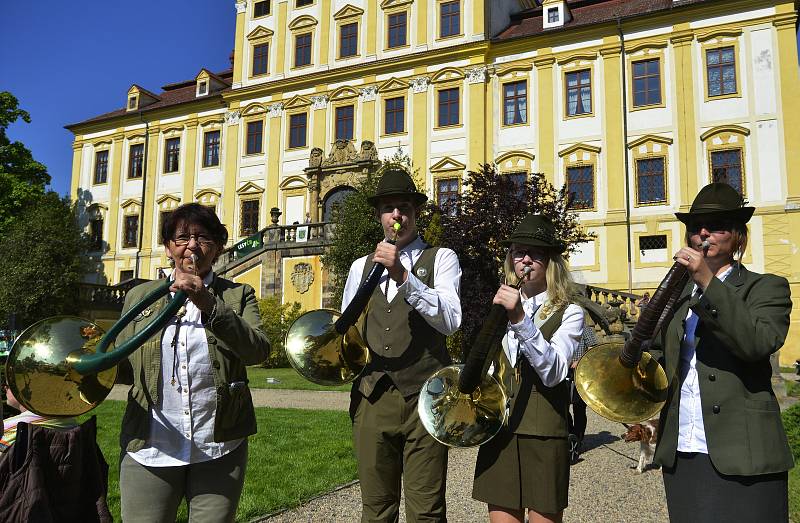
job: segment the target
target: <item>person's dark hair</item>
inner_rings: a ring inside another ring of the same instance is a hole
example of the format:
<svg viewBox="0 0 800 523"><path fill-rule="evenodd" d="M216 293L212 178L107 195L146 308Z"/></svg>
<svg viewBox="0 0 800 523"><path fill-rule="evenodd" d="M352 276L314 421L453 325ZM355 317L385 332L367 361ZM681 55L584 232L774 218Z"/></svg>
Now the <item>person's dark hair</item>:
<svg viewBox="0 0 800 523"><path fill-rule="evenodd" d="M213 210L198 203L187 203L174 210L164 222L161 229L161 241L163 245L167 245L169 240L173 239L176 230L179 224L183 223L200 225L206 229L212 238L220 247L224 246L228 239L228 234L227 230Z"/></svg>

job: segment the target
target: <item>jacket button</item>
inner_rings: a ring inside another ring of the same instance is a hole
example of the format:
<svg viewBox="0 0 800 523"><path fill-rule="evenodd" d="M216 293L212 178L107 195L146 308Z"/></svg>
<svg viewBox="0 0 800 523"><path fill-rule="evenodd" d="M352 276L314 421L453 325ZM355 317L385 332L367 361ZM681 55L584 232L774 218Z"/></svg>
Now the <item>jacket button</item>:
<svg viewBox="0 0 800 523"><path fill-rule="evenodd" d="M209 336L211 335L207 336L207 342L210 344L215 344L217 340L216 339L214 336Z"/></svg>
<svg viewBox="0 0 800 523"><path fill-rule="evenodd" d="M712 382L716 380L716 376L714 374L710 374L708 378L709 378L709 381L713 381Z"/></svg>
<svg viewBox="0 0 800 523"><path fill-rule="evenodd" d="M387 332L389 332L390 331L390 327L386 327L385 330Z"/></svg>
<svg viewBox="0 0 800 523"><path fill-rule="evenodd" d="M710 313L712 317L717 317L718 313L716 309L711 309Z"/></svg>
<svg viewBox="0 0 800 523"><path fill-rule="evenodd" d="M388 345L384 347L384 350L388 350L386 351L390 350L390 345L389 347Z"/></svg>
<svg viewBox="0 0 800 523"><path fill-rule="evenodd" d="M220 364L218 360L214 360L212 364L212 365L215 369L219 369L220 368Z"/></svg>
<svg viewBox="0 0 800 523"><path fill-rule="evenodd" d="M713 413L715 414L719 414L721 409L719 405L714 405L712 409Z"/></svg>
<svg viewBox="0 0 800 523"><path fill-rule="evenodd" d="M389 313L391 313L391 308L387 308L386 312Z"/></svg>

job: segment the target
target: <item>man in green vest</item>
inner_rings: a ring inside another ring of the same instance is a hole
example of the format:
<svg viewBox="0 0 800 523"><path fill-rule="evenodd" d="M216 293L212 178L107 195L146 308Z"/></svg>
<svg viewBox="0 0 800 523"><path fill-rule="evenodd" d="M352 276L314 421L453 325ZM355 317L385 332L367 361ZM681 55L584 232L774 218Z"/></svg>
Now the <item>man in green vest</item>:
<svg viewBox="0 0 800 523"><path fill-rule="evenodd" d="M395 244L383 240L377 245L374 253L356 260L351 266L343 295L342 309L349 304L375 261L386 267L382 280L373 293L362 323L362 334L370 349L370 361L361 375L353 384L350 409L362 496L362 522L396 522L399 518L401 476L403 476L407 522L446 522L445 490L447 466L447 448L432 438L420 422L417 410L418 395L424 381L437 370L451 363L445 344L446 336L454 333L461 326L461 311L459 294L461 271L456 254L452 250L428 246L418 234L416 218L427 197L418 191L410 175L403 168L389 167L379 181L375 195L369 198L387 239L397 239ZM402 227L395 232L396 222Z"/></svg>

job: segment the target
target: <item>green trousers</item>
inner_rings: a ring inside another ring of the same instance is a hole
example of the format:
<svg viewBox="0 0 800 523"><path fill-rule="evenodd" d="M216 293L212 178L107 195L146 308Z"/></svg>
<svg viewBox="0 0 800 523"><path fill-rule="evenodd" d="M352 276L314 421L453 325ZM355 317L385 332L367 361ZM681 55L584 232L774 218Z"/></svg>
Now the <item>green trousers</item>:
<svg viewBox="0 0 800 523"><path fill-rule="evenodd" d="M420 422L417 410L417 395L405 399L388 379L384 378L370 397L365 399L358 391L353 391L354 439L362 497L362 523L390 523L398 521L402 478L405 497L406 519L409 523L422 522L446 522L445 490L447 466L447 448L431 437Z"/></svg>
<svg viewBox="0 0 800 523"><path fill-rule="evenodd" d="M243 487L248 454L248 443L246 439L233 451L219 458L184 466L164 467L150 467L139 464L126 453L121 460L120 471L120 484L122 520L126 523L172 522L176 520L176 514L180 503L185 496L189 507L189 523L224 522L233 522Z"/></svg>

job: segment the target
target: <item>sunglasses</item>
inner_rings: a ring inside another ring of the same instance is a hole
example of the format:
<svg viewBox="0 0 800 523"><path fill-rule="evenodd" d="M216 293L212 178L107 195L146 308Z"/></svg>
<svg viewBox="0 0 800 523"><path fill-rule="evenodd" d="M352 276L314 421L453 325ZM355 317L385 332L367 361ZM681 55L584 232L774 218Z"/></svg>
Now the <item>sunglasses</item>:
<svg viewBox="0 0 800 523"><path fill-rule="evenodd" d="M703 228L709 232L714 233L730 232L733 227L733 222L726 220L697 220L690 222L687 226L687 231L691 233L699 233Z"/></svg>

